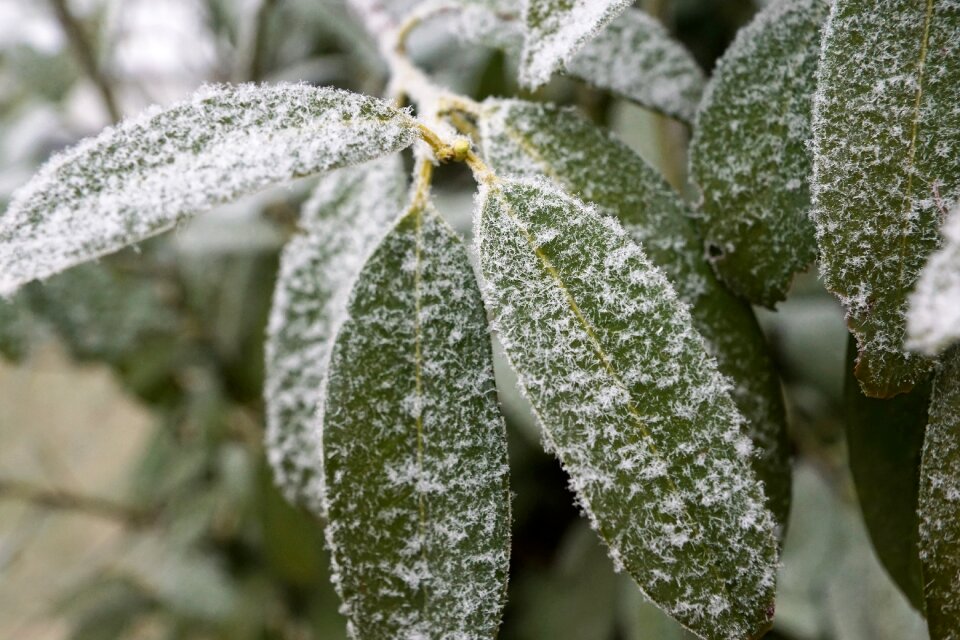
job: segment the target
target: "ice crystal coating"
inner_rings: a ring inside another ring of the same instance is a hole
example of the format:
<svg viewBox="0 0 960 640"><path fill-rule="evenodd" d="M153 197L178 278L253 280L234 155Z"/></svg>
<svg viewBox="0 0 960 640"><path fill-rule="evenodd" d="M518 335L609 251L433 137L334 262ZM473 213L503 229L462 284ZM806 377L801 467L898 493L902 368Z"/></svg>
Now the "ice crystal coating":
<svg viewBox="0 0 960 640"><path fill-rule="evenodd" d="M497 402L490 337L480 292L464 246L430 206L414 205L385 237L361 271L349 302L349 315L338 334L332 351L322 415L324 505L328 518L327 537L334 565L333 576L353 638L410 638L489 639L495 636L505 595L509 556L509 498L505 427Z"/></svg>
<svg viewBox="0 0 960 640"><path fill-rule="evenodd" d="M701 226L716 272L732 290L753 302L770 307L784 298L795 273L807 267L816 256L815 233L809 217L811 159L808 149L822 26L831 6L828 0L779 0L767 6L740 32L717 66L698 113L690 149L691 174L702 194Z"/></svg>
<svg viewBox="0 0 960 640"><path fill-rule="evenodd" d="M524 42L521 54L519 76L521 84L529 88L535 88L547 82L554 71L570 62L580 48L631 4L630 0L525 0L523 19L525 27Z"/></svg>
<svg viewBox="0 0 960 640"><path fill-rule="evenodd" d="M703 256L702 243L685 204L658 173L618 139L580 117L574 110L516 100L487 100L479 123L485 156L498 174L532 178L542 175L552 179L569 192L597 206L600 212L618 218L632 238L644 249L650 260L665 272L682 300L690 306L695 328L704 336L709 353L717 358L719 370L733 380L733 398L747 420L749 433L760 454L753 462L779 524L786 523L791 492L789 452L781 387L763 337L750 306L732 295L717 280Z"/></svg>
<svg viewBox="0 0 960 640"><path fill-rule="evenodd" d="M943 244L929 259L920 276L915 290L909 299L909 310L907 320L907 348L917 350L932 356L938 354L960 339L960 205L953 209L942 228Z"/></svg>
<svg viewBox="0 0 960 640"><path fill-rule="evenodd" d="M849 462L865 524L877 556L885 569L916 610L923 612L923 592L919 550L917 512L921 455L931 391L929 380L925 380L906 393L890 399L869 398L864 395L853 373L853 362L856 356L856 346L851 337L848 349L848 365L844 391L844 416Z"/></svg>
<svg viewBox="0 0 960 640"><path fill-rule="evenodd" d="M184 218L275 184L345 165L356 164L407 146L418 136L411 117L375 99L335 89L293 85L207 86L188 100L165 110L153 109L83 142L50 160L14 197L8 210L0 218L0 295L9 295L23 283L52 274L167 230Z"/></svg>
<svg viewBox="0 0 960 640"><path fill-rule="evenodd" d="M355 279L371 250L402 209L406 181L400 157L394 155L359 166L341 170L322 179L301 212L300 224L305 232L293 238L282 252L266 342L266 381L265 385L266 427L266 450L277 483L288 499L304 504L317 513L320 509L320 494L316 472L320 465L319 443L314 421L332 339L346 312L347 299Z"/></svg>
<svg viewBox="0 0 960 640"><path fill-rule="evenodd" d="M825 26L813 120L814 170L812 180L813 210L823 281L846 307L848 325L858 342L857 377L868 396L888 397L909 389L928 373L932 365L924 356L904 351L907 299L929 254L938 246L942 203L960 200L960 103L955 92L960 78L960 0L917 2L910 0L836 0Z"/></svg>
<svg viewBox="0 0 960 640"><path fill-rule="evenodd" d="M728 381L718 371L683 304L667 280L617 222L542 180L485 181L478 196L475 235L487 302L506 353L543 426L546 445L560 457L582 508L606 543L616 567L625 568L655 603L696 633L709 638L736 640L756 636L770 624L777 558L773 518L766 507L762 487L749 467L754 448L742 432L743 420L732 401Z"/></svg>
<svg viewBox="0 0 960 640"><path fill-rule="evenodd" d="M936 375L922 457L919 506L920 524L920 545L925 591L926 613L932 640L960 640L960 349L954 348L945 355L942 368Z"/></svg>
<svg viewBox="0 0 960 640"><path fill-rule="evenodd" d="M566 66L567 72L597 87L611 90L641 105L685 122L692 122L704 88L704 75L688 50L670 37L667 31L657 20L640 10L628 9L581 49Z"/></svg>

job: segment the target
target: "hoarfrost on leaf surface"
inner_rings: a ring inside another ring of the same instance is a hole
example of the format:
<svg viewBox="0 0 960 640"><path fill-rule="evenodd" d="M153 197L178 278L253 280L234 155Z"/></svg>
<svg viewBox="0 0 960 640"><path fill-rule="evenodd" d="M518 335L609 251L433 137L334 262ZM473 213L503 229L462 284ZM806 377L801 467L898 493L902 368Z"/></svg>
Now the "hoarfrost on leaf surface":
<svg viewBox="0 0 960 640"><path fill-rule="evenodd" d="M671 37L663 25L643 11L629 8L591 40L585 44L566 66L568 73L600 88L611 90L643 106L686 122L691 122L702 94L705 82L703 73L687 49Z"/></svg>
<svg viewBox="0 0 960 640"><path fill-rule="evenodd" d="M598 207L598 211L619 219L632 238L644 249L650 260L665 272L682 300L689 305L695 328L704 336L709 353L717 358L719 370L734 382L733 398L747 421L746 427L759 453L752 461L779 524L786 523L791 491L789 453L782 393L762 332L750 307L725 289L717 280L703 256L702 243L685 204L660 175L627 146L570 109L516 100L489 100L484 103L479 127L486 159L498 174L529 178L548 176L569 192Z"/></svg>
<svg viewBox="0 0 960 640"><path fill-rule="evenodd" d="M275 184L346 165L356 164L409 146L418 136L411 117L375 99L335 89L293 85L207 86L188 100L165 110L153 109L81 143L49 161L30 182L15 194L9 208L0 218L0 295L9 295L25 282L44 277L169 229L184 218Z"/></svg>
<svg viewBox="0 0 960 640"><path fill-rule="evenodd" d="M266 450L276 481L290 500L300 502L316 512L320 511L320 492L316 475L319 465L319 435L314 430L316 412L332 339L346 311L347 298L354 281L368 254L402 209L406 180L399 156L393 155L361 165L341 170L323 178L301 211L300 224L304 232L291 240L282 253L266 342Z"/></svg>
<svg viewBox="0 0 960 640"><path fill-rule="evenodd" d="M480 292L464 246L430 206L414 205L384 238L361 271L351 295L347 316L333 347L321 412L324 495L328 542L332 552L334 583L341 597L352 638L412 638L489 639L495 637L505 596L509 559L510 497L508 487L505 424L499 412L493 374L491 342Z"/></svg>
<svg viewBox="0 0 960 640"><path fill-rule="evenodd" d="M960 339L960 205L953 209L942 228L943 244L929 259L920 276L915 290L909 299L909 310L907 320L907 348L917 350L932 356L938 354Z"/></svg>
<svg viewBox="0 0 960 640"><path fill-rule="evenodd" d="M927 375L933 365L926 357L904 351L907 300L930 253L938 246L943 203L960 200L960 105L956 91L960 76L960 0L836 0L825 26L813 120L814 173L812 178L813 212L820 255L821 274L828 289L835 293L847 310L847 324L858 342L857 377L868 396L887 397L906 391Z"/></svg>
<svg viewBox="0 0 960 640"><path fill-rule="evenodd" d="M519 76L521 84L529 88L535 88L547 82L554 71L568 63L582 46L632 3L628 0L525 0L523 19L525 26L524 42L521 54Z"/></svg>
<svg viewBox="0 0 960 640"><path fill-rule="evenodd" d="M954 348L945 354L942 367L935 378L922 457L919 504L921 557L925 590L926 614L932 640L960 640L960 349Z"/></svg>
<svg viewBox="0 0 960 640"><path fill-rule="evenodd" d="M699 109L690 148L691 174L702 195L700 227L714 254L710 257L719 276L739 295L769 308L784 298L795 273L807 267L816 256L815 233L809 217L811 159L808 149L822 25L830 10L829 0L779 0L768 5L738 35L718 64Z"/></svg>
<svg viewBox="0 0 960 640"><path fill-rule="evenodd" d="M743 420L729 395L730 388L669 282L616 222L542 180L519 179L484 183L478 197L475 234L486 298L507 355L542 424L547 442L563 463L578 500L609 547L614 563L626 569L653 601L686 626L705 637L734 640L753 637L770 625L777 559L774 525L760 484L749 467L753 448L743 432Z"/></svg>

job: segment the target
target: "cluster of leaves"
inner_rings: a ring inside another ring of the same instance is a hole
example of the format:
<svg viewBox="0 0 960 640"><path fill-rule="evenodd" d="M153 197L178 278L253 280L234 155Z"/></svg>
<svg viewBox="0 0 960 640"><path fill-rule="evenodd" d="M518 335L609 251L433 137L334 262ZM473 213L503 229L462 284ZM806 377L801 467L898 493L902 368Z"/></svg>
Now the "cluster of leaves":
<svg viewBox="0 0 960 640"><path fill-rule="evenodd" d="M772 626L776 575L792 480L780 382L749 302L770 307L784 299L792 279L818 256L823 283L843 302L856 351L845 398L851 464L868 528L883 563L940 640L955 638L960 622L957 430L960 424L956 315L960 249L954 214L939 240L951 204L960 200L960 56L960 2L776 0L741 31L707 83L694 60L656 21L621 0L528 0L521 11L495 0L461 0L436 6L356 0L355 9L383 44L395 89L417 102L418 114L360 94L299 84L210 86L172 107L150 110L56 156L15 196L0 222L0 292L54 305L68 328L72 312L54 285L20 287L157 234L218 205L303 176L326 172L300 214L299 231L282 252L266 347L267 454L283 492L324 519L335 585L353 637L493 638L503 612L511 548L507 437L497 397L489 329L494 331L542 430L545 447L563 464L578 505L605 544L614 566L627 572L647 598L700 638L739 640L761 636ZM689 206L643 158L570 109L518 100L449 98L404 65L402 41L412 24L453 8L466 39L493 44L517 55L519 83L533 90L559 71L691 125L690 166L701 201ZM434 161L466 160L477 181L473 241L477 267L430 197ZM0 308L3 335L23 326L16 300ZM163 333L177 322L151 310L149 292L137 308ZM410 194L397 152L415 145L416 164ZM112 338L88 348L123 350L123 321ZM51 280L84 274L81 266Z"/></svg>

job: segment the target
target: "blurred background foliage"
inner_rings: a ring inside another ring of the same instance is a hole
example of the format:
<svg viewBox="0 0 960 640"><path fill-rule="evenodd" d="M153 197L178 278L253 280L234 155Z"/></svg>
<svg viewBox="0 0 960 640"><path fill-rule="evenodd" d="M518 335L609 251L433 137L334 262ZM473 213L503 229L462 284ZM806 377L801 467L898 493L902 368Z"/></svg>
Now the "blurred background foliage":
<svg viewBox="0 0 960 640"><path fill-rule="evenodd" d="M26 288L10 303L0 304L0 386L0 637L39 639L338 639L346 635L329 579L320 521L284 502L273 486L261 447L264 330L280 246L295 228L297 208L312 185L308 180L213 212L167 235ZM116 116L179 99L204 82L256 80L331 84L377 95L386 80L374 47L340 2L327 0L0 0L0 205L54 151L104 127ZM788 398L796 477L794 503L781 571L774 638L802 640L900 640L925 637L924 624L881 568L865 532L848 471L842 415L846 336L840 309L811 274L800 278L778 313L758 311L777 358ZM558 463L542 452L536 427L505 366L497 368L508 422L515 522L509 603L500 638L507 640L678 640L690 637L648 603L626 577L618 575L573 505ZM560 77L531 98L572 104L616 131L683 191L687 131L675 123ZM476 98L517 94L511 60L500 53L464 46L450 33L432 29L417 34L410 45L420 64L443 83ZM649 0L638 4L661 18L707 70L757 8L751 0ZM439 208L468 235L472 181L455 166L439 172Z"/></svg>

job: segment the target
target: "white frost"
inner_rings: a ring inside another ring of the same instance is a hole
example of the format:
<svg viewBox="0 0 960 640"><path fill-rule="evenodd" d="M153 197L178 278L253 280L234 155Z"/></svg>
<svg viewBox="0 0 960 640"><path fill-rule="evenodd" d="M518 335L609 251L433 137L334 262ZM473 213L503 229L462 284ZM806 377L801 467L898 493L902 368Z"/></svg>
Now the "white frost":
<svg viewBox="0 0 960 640"><path fill-rule="evenodd" d="M909 301L910 306L907 319L907 348L920 351L929 355L936 355L960 339L960 206L956 206L943 225L943 246L931 255L919 278L916 288Z"/></svg>

